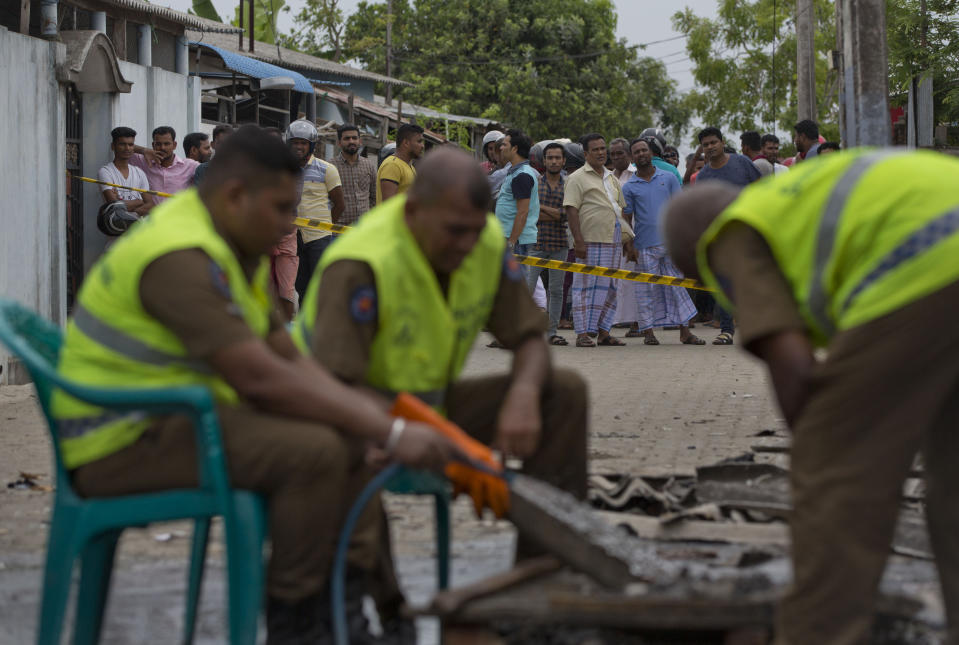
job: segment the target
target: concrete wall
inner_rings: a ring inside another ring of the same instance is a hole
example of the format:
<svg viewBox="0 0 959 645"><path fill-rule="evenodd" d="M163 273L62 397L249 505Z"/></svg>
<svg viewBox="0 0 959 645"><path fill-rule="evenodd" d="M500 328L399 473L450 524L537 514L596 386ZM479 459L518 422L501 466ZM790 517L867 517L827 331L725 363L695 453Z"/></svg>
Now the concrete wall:
<svg viewBox="0 0 959 645"><path fill-rule="evenodd" d="M62 324L66 316L66 267L65 96L55 77L55 65L66 55L64 46L0 29L0 87L7 88L0 96L0 141L4 142L6 162L0 175L0 204L5 205L0 221L0 297L18 301L46 318ZM26 376L11 357L7 349L0 345L0 383L24 382Z"/></svg>
<svg viewBox="0 0 959 645"><path fill-rule="evenodd" d="M136 64L122 61L118 63L124 77L134 84L129 94L84 94L84 151L83 170L86 176L95 178L98 169L113 158L109 149L111 129L121 125L133 128L137 133L137 145L150 147L152 130L161 125L171 125L176 132L179 145L187 133L199 130L200 108L199 85L196 79L154 67L147 68ZM84 198L85 227L84 232L84 264L87 271L103 252L110 238L102 234L96 226L96 214L102 202L101 191L93 184L85 189ZM178 146L177 155L184 156L183 150Z"/></svg>

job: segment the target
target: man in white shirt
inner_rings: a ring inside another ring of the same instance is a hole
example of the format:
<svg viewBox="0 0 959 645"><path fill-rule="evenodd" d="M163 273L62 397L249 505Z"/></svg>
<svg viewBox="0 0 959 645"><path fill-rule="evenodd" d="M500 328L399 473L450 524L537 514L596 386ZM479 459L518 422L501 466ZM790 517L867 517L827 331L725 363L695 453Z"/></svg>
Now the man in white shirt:
<svg viewBox="0 0 959 645"><path fill-rule="evenodd" d="M117 127L111 131L112 142L111 149L115 155L113 161L101 167L98 172L98 180L124 186L129 188L117 188L113 186L102 185L102 193L105 203L123 202L127 210L141 216L146 215L153 206L152 200L146 198L139 190L149 190L149 184L146 174L138 167L130 165L129 161L134 154L136 132L128 127Z"/></svg>

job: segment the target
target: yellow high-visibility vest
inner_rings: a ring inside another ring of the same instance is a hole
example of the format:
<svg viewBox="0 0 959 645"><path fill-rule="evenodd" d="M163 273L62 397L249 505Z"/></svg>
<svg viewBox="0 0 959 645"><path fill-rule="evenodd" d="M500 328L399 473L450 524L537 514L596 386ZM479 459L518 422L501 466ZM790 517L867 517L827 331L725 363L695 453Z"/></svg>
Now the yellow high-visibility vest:
<svg viewBox="0 0 959 645"><path fill-rule="evenodd" d="M735 309L708 264L708 247L729 223L742 222L762 234L790 286L814 343L823 347L835 333L868 322L896 310L959 280L959 159L932 152L864 149L823 156L801 163L789 172L751 184L717 219L698 242L697 259L701 276L717 293L724 306Z"/></svg>
<svg viewBox="0 0 959 645"><path fill-rule="evenodd" d="M320 285L324 269L338 260L359 260L370 265L375 277L375 290L365 302L362 292L353 298L354 317L364 317L363 307L373 306L379 329L371 348L365 383L389 395L401 391L410 392L439 408L448 385L458 377L477 334L488 320L499 285L504 261L514 261L511 256L504 256L505 240L495 216L490 215L476 245L460 266L450 276L447 296L443 294L437 277L406 224L404 218L405 196L397 196L364 215L356 226L338 238L324 254L309 287L293 330L294 339L304 353L309 353L314 330Z"/></svg>
<svg viewBox="0 0 959 645"><path fill-rule="evenodd" d="M68 380L87 386L111 388L157 388L190 385L207 385L219 402L237 402L238 394L204 362L190 359L180 339L143 309L139 294L140 277L148 265L161 256L181 249L198 248L210 256L214 278L223 282L240 314L255 333L264 338L269 330L269 316L272 305L268 290L269 266L265 257L251 281L245 276L238 259L225 240L216 231L210 216L195 190L189 189L164 202L114 244L88 275L80 291L75 311L67 327L57 370ZM116 452L135 441L151 422L143 413L113 413L78 400L58 390L53 396L52 411L57 421L64 464L69 470Z"/></svg>

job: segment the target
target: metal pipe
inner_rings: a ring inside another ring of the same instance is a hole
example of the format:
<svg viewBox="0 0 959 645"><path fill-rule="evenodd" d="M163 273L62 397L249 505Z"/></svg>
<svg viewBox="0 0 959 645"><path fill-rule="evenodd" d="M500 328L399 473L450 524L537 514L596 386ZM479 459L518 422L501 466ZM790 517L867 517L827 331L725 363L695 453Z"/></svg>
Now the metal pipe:
<svg viewBox="0 0 959 645"><path fill-rule="evenodd" d="M106 34L106 13L101 11L96 11L92 13L91 20L91 28L96 31Z"/></svg>
<svg viewBox="0 0 959 645"><path fill-rule="evenodd" d="M138 64L149 67L152 66L152 27L149 25L138 25Z"/></svg>
<svg viewBox="0 0 959 645"><path fill-rule="evenodd" d="M189 72L189 53L188 42L184 34L179 34L176 39L175 50L175 72L180 74L187 75Z"/></svg>
<svg viewBox="0 0 959 645"><path fill-rule="evenodd" d="M58 0L41 0L40 9L40 32L42 37L48 39L56 39L58 36Z"/></svg>

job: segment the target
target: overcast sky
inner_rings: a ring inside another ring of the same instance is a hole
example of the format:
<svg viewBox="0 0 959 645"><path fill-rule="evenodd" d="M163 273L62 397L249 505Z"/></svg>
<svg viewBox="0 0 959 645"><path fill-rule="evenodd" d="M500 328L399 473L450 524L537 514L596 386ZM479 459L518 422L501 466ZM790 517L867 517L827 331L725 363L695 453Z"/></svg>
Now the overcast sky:
<svg viewBox="0 0 959 645"><path fill-rule="evenodd" d="M688 0L675 2L656 0L613 0L619 13L617 35L624 38L631 44L639 44L668 39L678 35L672 28L670 17L685 6L692 8L699 15L716 16L718 0ZM679 39L650 46L645 50L646 55L661 58L667 65L667 72L677 81L679 90L691 89L693 82L690 70L691 64L685 52L685 39ZM305 0L286 0L291 12L282 14L278 26L279 31L285 33L290 31L293 25L292 16L305 4ZM222 19L228 20L238 4L237 0L212 0ZM192 0L154 0L155 4L166 5L184 11L192 7ZM353 12L360 0L342 0L341 5L346 16Z"/></svg>

